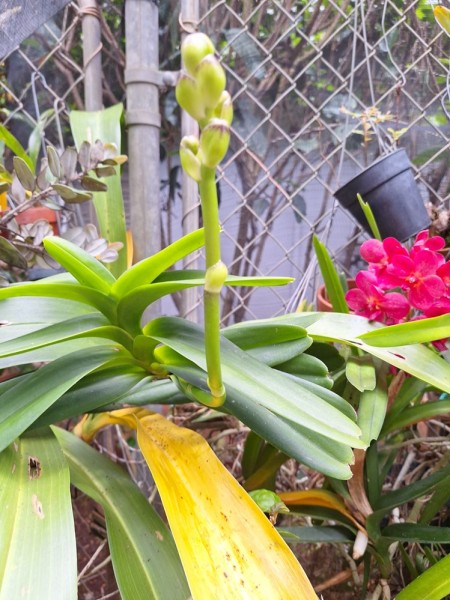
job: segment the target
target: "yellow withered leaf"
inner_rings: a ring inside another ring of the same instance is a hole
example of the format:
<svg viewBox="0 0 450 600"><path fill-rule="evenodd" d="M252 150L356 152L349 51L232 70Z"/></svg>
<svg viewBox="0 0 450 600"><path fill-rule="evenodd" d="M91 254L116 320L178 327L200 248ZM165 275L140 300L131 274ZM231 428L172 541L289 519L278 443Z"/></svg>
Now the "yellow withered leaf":
<svg viewBox="0 0 450 600"><path fill-rule="evenodd" d="M177 426L160 415L148 413L144 416L142 409L135 417L139 446L147 462L160 494L194 600L209 598L226 598L256 600L317 600L317 596L301 566L287 545L263 513L218 459L205 440L196 432ZM130 426L133 409L109 413L111 423L121 422Z"/></svg>
<svg viewBox="0 0 450 600"><path fill-rule="evenodd" d="M436 19L439 24L449 36L450 34L450 10L447 8L441 5L434 7L433 11Z"/></svg>
<svg viewBox="0 0 450 600"><path fill-rule="evenodd" d="M358 522L347 508L341 499L335 494L327 490L317 489L313 489L309 490L299 490L287 492L282 492L278 494L280 498L288 507L298 505L319 506L332 509L339 512L353 523L362 533L366 533L366 531L362 525Z"/></svg>

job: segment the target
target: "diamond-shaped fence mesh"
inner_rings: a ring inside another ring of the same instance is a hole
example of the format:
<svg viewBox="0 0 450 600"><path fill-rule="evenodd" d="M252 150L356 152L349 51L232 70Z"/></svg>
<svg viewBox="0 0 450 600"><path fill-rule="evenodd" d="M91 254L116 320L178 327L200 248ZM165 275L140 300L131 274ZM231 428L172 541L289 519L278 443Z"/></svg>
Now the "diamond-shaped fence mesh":
<svg viewBox="0 0 450 600"><path fill-rule="evenodd" d="M447 207L449 127L447 115L447 93L448 39L434 20L431 4L420 0L409 2L328 1L277 1L243 2L232 1L201 4L201 29L211 35L220 49L235 107L232 149L221 176L222 218L227 237L227 255L234 274L287 274L297 278L296 294L293 286L255 293L229 291L225 298L225 319L240 320L245 312L258 315L263 311L276 312L294 308L302 293L311 299L313 265L312 232L326 242L341 269L350 274L355 271L358 245L362 240L359 227L333 198L333 192L379 155L398 145L407 150L425 202ZM372 131L364 143L359 120L370 107L377 107L382 123L372 122Z"/></svg>
<svg viewBox="0 0 450 600"><path fill-rule="evenodd" d="M360 227L334 199L333 192L374 159L396 146L406 148L425 203L448 210L450 127L448 93L449 39L435 21L429 0L380 0L302 0L216 1L198 0L200 21L185 20L186 29L197 28L211 35L220 53L236 108L231 147L219 175L224 258L234 275L288 275L296 278L295 285L264 290L229 288L224 295L223 322L231 323L247 316L268 316L294 309L302 296L312 300L312 290L318 285L311 234L315 233L327 244L339 268L351 275L358 266L357 248L363 238ZM3 59L0 75L0 119L26 146L33 132L44 131L47 141L59 146L68 139L67 109L84 107L81 24L82 15L77 3L71 3ZM197 212L196 197L184 212L173 202L177 195L171 169L177 166L178 114L173 101L173 91L166 89L161 93L162 143L167 151L161 170L161 200L165 241L172 240L188 210ZM124 99L123 2L111 0L102 3L103 98L105 106ZM179 1L160 1L160 68L179 69ZM363 127L368 124L364 144ZM194 304L201 301L191 294Z"/></svg>

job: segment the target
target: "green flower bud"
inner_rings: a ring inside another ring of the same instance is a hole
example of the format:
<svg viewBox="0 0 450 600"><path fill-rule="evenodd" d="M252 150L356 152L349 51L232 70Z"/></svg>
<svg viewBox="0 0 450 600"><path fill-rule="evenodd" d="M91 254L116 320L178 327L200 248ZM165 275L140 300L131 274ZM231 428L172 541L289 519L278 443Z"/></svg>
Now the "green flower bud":
<svg viewBox="0 0 450 600"><path fill-rule="evenodd" d="M194 76L197 67L201 60L206 56L214 53L214 45L208 36L200 32L196 32L187 36L182 43L181 48L181 56L186 70L190 75Z"/></svg>
<svg viewBox="0 0 450 600"><path fill-rule="evenodd" d="M201 180L201 164L199 159L197 156L199 148L199 140L194 136L186 136L181 140L180 147L180 160L183 170L193 179L198 182Z"/></svg>
<svg viewBox="0 0 450 600"><path fill-rule="evenodd" d="M228 275L228 270L225 264L220 260L207 269L205 276L205 291L214 294L219 294Z"/></svg>
<svg viewBox="0 0 450 600"><path fill-rule="evenodd" d="M220 119L225 120L230 126L233 119L233 107L231 97L228 91L223 91L218 103L214 111L214 116Z"/></svg>
<svg viewBox="0 0 450 600"><path fill-rule="evenodd" d="M190 115L197 121L203 121L205 118L205 106L200 94L196 81L192 77L182 72L176 85L175 92L178 104Z"/></svg>
<svg viewBox="0 0 450 600"><path fill-rule="evenodd" d="M224 70L218 60L214 55L209 55L201 60L196 70L195 76L199 93L202 100L205 106L210 109L215 109L225 88L226 82L226 78Z"/></svg>
<svg viewBox="0 0 450 600"><path fill-rule="evenodd" d="M200 140L199 157L203 165L209 168L215 168L221 161L227 152L230 140L230 129L226 120L213 118L201 132Z"/></svg>

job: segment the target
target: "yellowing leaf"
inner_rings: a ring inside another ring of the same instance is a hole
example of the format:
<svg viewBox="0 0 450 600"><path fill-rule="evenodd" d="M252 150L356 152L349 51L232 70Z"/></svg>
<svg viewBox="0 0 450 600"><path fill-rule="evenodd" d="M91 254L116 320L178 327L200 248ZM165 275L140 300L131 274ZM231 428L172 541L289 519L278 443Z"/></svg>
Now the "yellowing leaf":
<svg viewBox="0 0 450 600"><path fill-rule="evenodd" d="M280 499L288 506L300 505L319 506L332 509L339 512L352 522L361 532L366 533L364 528L353 516L339 497L335 494L326 490L318 489L314 489L310 490L302 490L279 493Z"/></svg>
<svg viewBox="0 0 450 600"><path fill-rule="evenodd" d="M449 36L450 34L450 9L443 6L436 6L433 10L435 18L439 24Z"/></svg>
<svg viewBox="0 0 450 600"><path fill-rule="evenodd" d="M97 425L121 422L129 426L133 418L137 428L138 442L157 486L194 600L209 598L224 598L262 600L317 600L317 596L302 568L287 545L259 508L221 463L203 438L195 432L177 426L160 415L133 409L126 409L103 415L95 415L89 424L89 436ZM82 429L88 431L86 421Z"/></svg>

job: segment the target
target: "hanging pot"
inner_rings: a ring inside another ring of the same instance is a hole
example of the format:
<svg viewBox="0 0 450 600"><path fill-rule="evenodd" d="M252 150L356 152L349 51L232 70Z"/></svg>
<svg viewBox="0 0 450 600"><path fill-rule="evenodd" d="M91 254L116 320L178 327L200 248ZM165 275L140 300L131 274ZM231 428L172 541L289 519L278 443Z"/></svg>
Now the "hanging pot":
<svg viewBox="0 0 450 600"><path fill-rule="evenodd" d="M404 149L399 149L392 153L382 157L338 190L334 194L342 206L348 210L368 233L372 233L358 201L357 194L361 195L362 199L369 204L383 239L392 236L403 242L420 231L429 227L430 219L426 210L419 190L413 175L408 157Z"/></svg>

